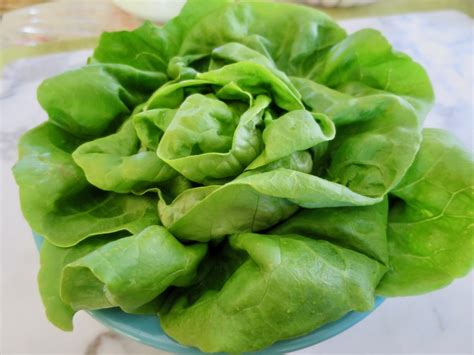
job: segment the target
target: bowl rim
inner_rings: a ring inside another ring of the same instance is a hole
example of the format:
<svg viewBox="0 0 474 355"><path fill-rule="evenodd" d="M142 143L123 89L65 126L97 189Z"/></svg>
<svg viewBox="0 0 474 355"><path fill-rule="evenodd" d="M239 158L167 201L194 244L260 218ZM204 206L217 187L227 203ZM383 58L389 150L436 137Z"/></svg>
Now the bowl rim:
<svg viewBox="0 0 474 355"><path fill-rule="evenodd" d="M138 342L154 348L174 353L185 354L204 354L199 349L182 345L166 335L160 325L158 316L150 315L141 315L129 314L124 312L118 308L100 309L102 310L85 311L89 314L96 320L111 330ZM375 310L384 302L385 298L376 295L373 309L365 312L359 312L351 311L339 319L324 325L307 334L293 338L279 341L268 347L259 351L251 352L247 354L259 354L259 355L291 352L315 345L331 338L341 333L355 325L364 319ZM41 235L33 232L34 241L38 250L40 249L44 239Z"/></svg>

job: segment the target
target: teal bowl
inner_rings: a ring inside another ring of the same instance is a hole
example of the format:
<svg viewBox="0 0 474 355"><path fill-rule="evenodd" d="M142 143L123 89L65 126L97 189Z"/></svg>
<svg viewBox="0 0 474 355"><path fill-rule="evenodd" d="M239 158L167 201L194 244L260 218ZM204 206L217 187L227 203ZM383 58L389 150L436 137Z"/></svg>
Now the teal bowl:
<svg viewBox="0 0 474 355"><path fill-rule="evenodd" d="M125 313L118 308L112 308L103 310L87 311L91 316L111 330L134 340L152 347L173 353L186 354L203 354L197 349L181 345L166 335L162 329L156 316L133 315ZM370 312L350 312L340 319L325 325L306 335L288 340L280 341L261 351L250 353L253 354L266 354L285 353L294 351L317 344L337 335L358 323L366 317L372 312L383 302L384 298L378 296L375 301L375 306ZM44 238L34 233L33 234L38 249L40 248Z"/></svg>

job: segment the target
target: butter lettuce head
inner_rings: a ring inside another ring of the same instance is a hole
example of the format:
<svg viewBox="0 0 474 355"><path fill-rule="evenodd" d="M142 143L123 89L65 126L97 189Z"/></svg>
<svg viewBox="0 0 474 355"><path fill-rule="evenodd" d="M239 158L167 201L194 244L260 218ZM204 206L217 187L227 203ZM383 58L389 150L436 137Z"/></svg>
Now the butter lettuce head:
<svg viewBox="0 0 474 355"><path fill-rule="evenodd" d="M44 237L38 283L49 320L62 329L71 331L75 311L119 307L125 312L158 314L164 331L181 343L208 351L244 352L262 349L277 341L303 335L352 311L370 311L376 294L388 296L411 295L435 290L468 273L472 265L472 157L445 131L422 129L423 122L433 103L433 90L424 69L404 54L396 51L378 31L367 29L349 35L325 14L310 8L282 3L228 0L189 0L179 16L160 27L147 23L132 31L104 33L86 66L47 79L38 87L38 100L48 116L48 121L26 133L19 142L19 160L12 171L20 188L21 208L32 229Z"/></svg>

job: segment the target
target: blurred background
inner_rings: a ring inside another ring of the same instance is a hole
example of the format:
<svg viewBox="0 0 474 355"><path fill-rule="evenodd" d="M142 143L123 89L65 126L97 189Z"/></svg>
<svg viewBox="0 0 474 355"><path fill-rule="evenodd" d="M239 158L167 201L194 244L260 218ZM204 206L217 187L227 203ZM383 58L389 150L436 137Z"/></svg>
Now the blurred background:
<svg viewBox="0 0 474 355"><path fill-rule="evenodd" d="M29 227L22 217L19 205L17 188L10 171L17 158L16 145L21 133L47 119L36 100L36 87L47 77L83 65L94 47L101 32L134 28L147 19L162 24L178 13L183 4L182 0L0 0L0 142L1 164L0 216L1 282L0 305L0 354L159 354L164 352L149 348L110 331L82 311L75 317L75 332L66 334L55 328L46 320L36 286L36 278L39 262ZM437 99L436 104L426 122L426 126L445 128L455 133L463 143L473 148L474 56L474 0L293 0L321 9L336 19L350 33L369 26L382 31L396 49L405 52L425 67L432 80ZM319 345L299 351L294 354L420 354L424 353L453 354L473 354L473 276L471 275L437 292L421 296L388 300L365 320L347 331Z"/></svg>
<svg viewBox="0 0 474 355"><path fill-rule="evenodd" d="M146 18L161 24L178 13L185 0L62 0L56 1L46 0L0 0L0 13L2 17L0 44L2 51L3 62L8 62L16 58L72 48L85 48L94 46L96 38L101 32L135 27ZM433 11L447 9L453 9L472 15L474 14L474 0L289 0L321 8L336 19L391 15L412 12Z"/></svg>

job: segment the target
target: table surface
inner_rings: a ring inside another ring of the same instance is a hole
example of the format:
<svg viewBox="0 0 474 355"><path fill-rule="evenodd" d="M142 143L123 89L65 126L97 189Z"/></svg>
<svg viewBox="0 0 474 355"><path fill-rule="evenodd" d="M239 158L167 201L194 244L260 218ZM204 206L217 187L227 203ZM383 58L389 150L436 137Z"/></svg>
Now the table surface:
<svg viewBox="0 0 474 355"><path fill-rule="evenodd" d="M0 354L158 354L163 353L137 343L109 331L82 311L75 316L75 329L73 333L64 333L50 325L45 317L36 286L36 273L38 269L38 257L29 229L20 212L17 189L10 170L16 159L16 143L22 133L47 118L35 99L36 88L41 80L62 71L82 65L89 54L90 49L15 61L5 66L0 84L0 110L1 196L0 218L1 236L0 240L1 254L1 333ZM430 353L473 354L473 276L454 281L449 287L424 296L389 299L364 321L336 337L313 347L295 352L295 354L409 354ZM472 149L474 82L473 78L474 44L473 20L460 12L444 11L424 14L413 14L341 21L342 25L350 32L366 27L381 29L397 49L405 52L424 65L432 79L438 102L427 119L426 126L445 128L452 131Z"/></svg>

